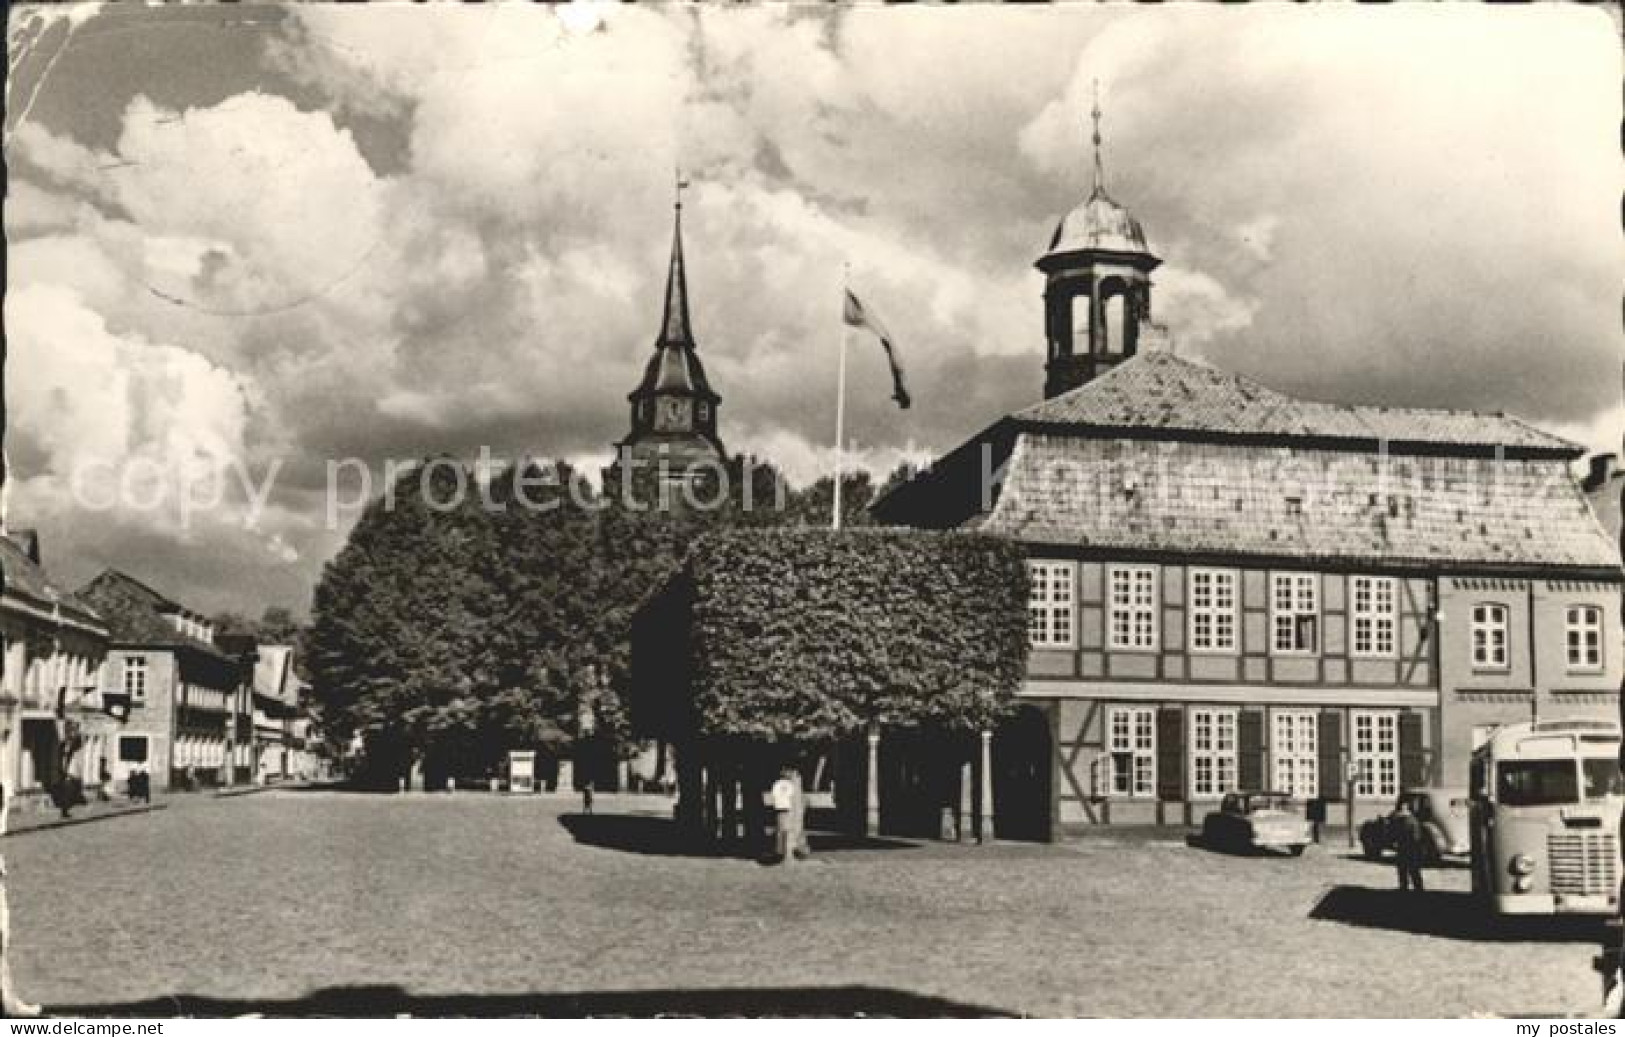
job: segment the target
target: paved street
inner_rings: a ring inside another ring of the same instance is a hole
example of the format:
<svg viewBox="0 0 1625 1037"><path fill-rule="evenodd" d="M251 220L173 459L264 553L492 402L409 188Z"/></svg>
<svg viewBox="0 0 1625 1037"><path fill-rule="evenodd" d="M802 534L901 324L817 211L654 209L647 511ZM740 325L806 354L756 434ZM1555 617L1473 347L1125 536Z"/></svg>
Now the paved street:
<svg viewBox="0 0 1625 1037"><path fill-rule="evenodd" d="M1440 891L1408 904L1387 891L1393 871L1314 848L1302 860L1229 858L1142 833L1093 837L1061 846L830 848L808 865L770 869L745 860L680 856L665 839L658 801L601 797L598 818L574 819L571 800L464 795L400 797L281 791L243 798L177 797L169 810L7 838L3 846L11 874L18 979L25 995L61 1010L220 1013L594 1014L831 1012L1209 1016L1550 1014L1593 1010L1598 1001L1588 926L1487 932L1467 909L1465 870L1428 873Z"/></svg>

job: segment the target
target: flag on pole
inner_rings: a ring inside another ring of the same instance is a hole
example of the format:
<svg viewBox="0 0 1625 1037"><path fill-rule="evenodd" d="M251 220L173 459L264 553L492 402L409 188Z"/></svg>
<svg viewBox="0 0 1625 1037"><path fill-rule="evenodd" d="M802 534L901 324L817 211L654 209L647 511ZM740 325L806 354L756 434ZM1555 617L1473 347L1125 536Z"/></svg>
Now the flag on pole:
<svg viewBox="0 0 1625 1037"><path fill-rule="evenodd" d="M847 325L866 329L878 338L885 352L894 387L893 398L903 410L911 406L911 398L905 385L903 373L892 337L877 317L867 310L851 290L847 289L845 293L844 320Z"/></svg>

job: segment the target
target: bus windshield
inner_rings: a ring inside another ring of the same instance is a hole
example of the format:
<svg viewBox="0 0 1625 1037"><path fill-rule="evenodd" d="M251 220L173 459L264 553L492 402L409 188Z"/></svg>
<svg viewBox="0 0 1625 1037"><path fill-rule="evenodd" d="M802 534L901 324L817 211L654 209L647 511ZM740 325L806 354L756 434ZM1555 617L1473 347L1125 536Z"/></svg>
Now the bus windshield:
<svg viewBox="0 0 1625 1037"><path fill-rule="evenodd" d="M1582 765L1584 780L1584 794L1587 799L1596 799L1611 796L1625 795L1625 775L1622 774L1617 760L1611 757L1583 758Z"/></svg>
<svg viewBox="0 0 1625 1037"><path fill-rule="evenodd" d="M1578 784L1579 770L1573 757L1560 759L1504 761L1497 765L1497 799L1506 806L1540 806L1578 803L1580 798Z"/></svg>

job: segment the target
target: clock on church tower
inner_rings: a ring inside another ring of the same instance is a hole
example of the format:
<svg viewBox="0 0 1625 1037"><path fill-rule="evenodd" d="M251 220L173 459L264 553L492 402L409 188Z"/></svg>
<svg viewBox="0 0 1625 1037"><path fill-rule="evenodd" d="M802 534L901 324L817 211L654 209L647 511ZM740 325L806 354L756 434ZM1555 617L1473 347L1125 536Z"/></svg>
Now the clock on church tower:
<svg viewBox="0 0 1625 1037"><path fill-rule="evenodd" d="M693 403L689 399L677 397L665 397L658 402L656 414L656 430L669 432L688 430L691 426Z"/></svg>

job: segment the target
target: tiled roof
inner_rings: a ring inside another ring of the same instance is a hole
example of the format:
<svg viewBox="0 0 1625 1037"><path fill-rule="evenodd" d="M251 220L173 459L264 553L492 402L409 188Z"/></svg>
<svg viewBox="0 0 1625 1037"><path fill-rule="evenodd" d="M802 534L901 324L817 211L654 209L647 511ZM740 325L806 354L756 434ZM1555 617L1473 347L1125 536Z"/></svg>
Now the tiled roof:
<svg viewBox="0 0 1625 1037"><path fill-rule="evenodd" d="M98 628L105 626L92 606L76 595L63 590L52 581L42 567L31 558L28 549L8 536L0 535L0 569L3 573L5 592L26 598L37 606L47 609L59 604L63 611L82 622Z"/></svg>
<svg viewBox="0 0 1625 1037"><path fill-rule="evenodd" d="M1382 455L1369 451L1172 440L1065 436L1026 432L1018 437L997 504L980 529L1030 543L1137 551L1285 557L1314 561L1517 569L1553 566L1619 570L1618 548L1605 533L1564 461L1430 455Z"/></svg>
<svg viewBox="0 0 1625 1037"><path fill-rule="evenodd" d="M1084 386L1015 413L1013 419L1025 425L1069 426L1073 429L1145 430L1218 436L1375 441L1436 447L1495 447L1580 454L1581 447L1541 431L1514 417L1468 411L1339 404L1296 399L1241 376L1163 351L1142 352Z"/></svg>
<svg viewBox="0 0 1625 1037"><path fill-rule="evenodd" d="M104 571L76 592L105 618L114 644L187 647L224 659L230 658L214 644L181 632L166 618L166 613L174 611L190 611L134 577L120 571L110 569Z"/></svg>

